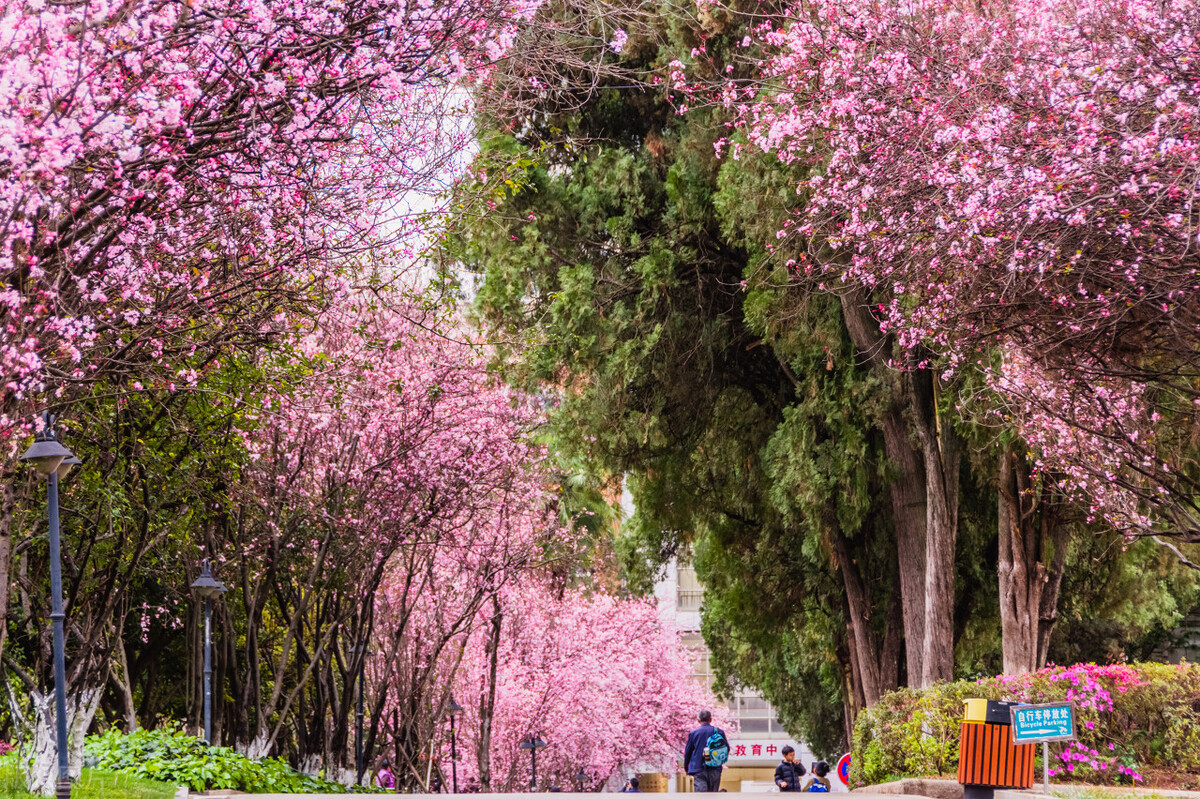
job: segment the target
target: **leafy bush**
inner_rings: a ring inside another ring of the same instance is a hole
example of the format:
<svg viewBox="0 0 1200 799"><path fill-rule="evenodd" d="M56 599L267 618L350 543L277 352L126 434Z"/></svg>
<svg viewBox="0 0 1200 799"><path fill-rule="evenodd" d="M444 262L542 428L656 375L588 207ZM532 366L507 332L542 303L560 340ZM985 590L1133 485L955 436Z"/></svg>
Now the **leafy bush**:
<svg viewBox="0 0 1200 799"><path fill-rule="evenodd" d="M88 757L94 758L98 767L146 778L186 785L192 790L229 789L253 793L323 793L370 792L366 789L345 786L301 774L277 757L254 761L227 747L208 746L203 740L184 734L181 730L168 728L150 731L140 730L127 734L114 730L86 739L85 748Z"/></svg>
<svg viewBox="0 0 1200 799"><path fill-rule="evenodd" d="M1061 779L1078 779L1096 783L1132 784L1142 782L1145 769L1160 769L1174 773L1180 782L1200 780L1200 666L1145 663L1131 665L1048 667L1032 674L947 683L920 690L904 689L886 694L876 706L859 713L854 734L852 783L864 785L901 778L954 773L957 768L960 723L965 698L1007 699L1033 703L1068 701L1075 702L1078 741L1050 744L1051 774Z"/></svg>
<svg viewBox="0 0 1200 799"><path fill-rule="evenodd" d="M73 784L71 793L72 799L173 799L176 791L176 785L143 779L127 774L84 768L79 780ZM6 754L0 756L0 799L40 799L26 791L26 781L20 757Z"/></svg>

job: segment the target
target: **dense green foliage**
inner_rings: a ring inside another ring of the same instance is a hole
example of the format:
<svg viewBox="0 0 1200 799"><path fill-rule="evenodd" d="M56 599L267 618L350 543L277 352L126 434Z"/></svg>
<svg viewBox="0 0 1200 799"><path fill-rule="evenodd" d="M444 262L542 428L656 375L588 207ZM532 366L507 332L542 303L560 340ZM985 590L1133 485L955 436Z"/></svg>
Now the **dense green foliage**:
<svg viewBox="0 0 1200 799"><path fill-rule="evenodd" d="M1037 703L1069 700L1075 703L1078 741L1050 744L1051 768L1057 780L1076 778L1093 783L1144 784L1161 775L1187 787L1200 787L1200 665L1143 663L1134 665L1050 667L1033 674L940 684L925 690L904 689L888 694L883 700L859 715L854 735L852 785L872 784L897 778L949 774L957 769L960 722L965 698L1013 699Z"/></svg>
<svg viewBox="0 0 1200 799"><path fill-rule="evenodd" d="M511 342L510 374L536 390L548 382L564 389L553 421L556 444L604 478L625 475L638 509L619 542L633 590L647 590L658 566L695 546L697 570L706 584L706 631L721 686L753 685L763 689L795 727L831 753L844 742L845 625L828 536L836 530L848 543L876 600L885 605L894 597L887 555L887 508L877 497L886 478L878 439L867 423L881 392L858 368L829 299L807 308L744 227L767 222L761 214L744 216L748 199L776 199L775 216L786 210L785 178L768 169L736 174L743 183L721 188L722 164L712 147L722 122L718 112L698 111L679 117L661 88L603 88L582 112L532 126L519 138L496 133L483 157L523 153L532 165L496 215L461 233L459 257L483 274L477 301L483 321ZM654 71L705 40L709 54L730 51L741 38L740 28L725 21L683 19L677 9L665 9L659 30L629 39L621 61L632 71ZM776 322L787 313L799 318L783 329ZM888 613L878 613L878 628L883 634Z"/></svg>
<svg viewBox="0 0 1200 799"><path fill-rule="evenodd" d="M80 779L72 785L72 798L77 799L173 799L176 792L176 785L153 780L143 779L127 774L94 769L84 769ZM33 799L34 795L25 791L25 779L17 756L6 756L0 760L0 799Z"/></svg>
<svg viewBox="0 0 1200 799"><path fill-rule="evenodd" d="M343 793L351 790L342 785L298 773L278 757L252 760L226 747L207 746L202 739L186 735L178 730L161 728L154 731L139 730L127 735L115 730L88 738L85 747L87 754L100 768L138 777L186 785L192 790L229 789L252 793ZM372 792L368 789L356 789L356 792Z"/></svg>

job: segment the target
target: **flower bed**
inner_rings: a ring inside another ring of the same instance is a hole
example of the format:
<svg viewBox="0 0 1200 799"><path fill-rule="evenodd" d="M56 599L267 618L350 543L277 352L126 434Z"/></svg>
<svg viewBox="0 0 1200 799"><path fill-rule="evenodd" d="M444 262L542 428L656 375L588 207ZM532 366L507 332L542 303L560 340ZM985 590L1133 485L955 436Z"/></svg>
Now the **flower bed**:
<svg viewBox="0 0 1200 799"><path fill-rule="evenodd" d="M1007 699L1033 703L1068 701L1075 702L1078 741L1050 744L1051 773L1056 779L1105 784L1169 784L1183 788L1200 787L1200 667L1193 665L1143 664L1098 666L1093 664L1046 668L1032 674L939 684L924 690L904 689L887 694L878 704L859 714L854 735L852 784L865 785L899 778L955 773L957 766L960 722L965 698Z"/></svg>

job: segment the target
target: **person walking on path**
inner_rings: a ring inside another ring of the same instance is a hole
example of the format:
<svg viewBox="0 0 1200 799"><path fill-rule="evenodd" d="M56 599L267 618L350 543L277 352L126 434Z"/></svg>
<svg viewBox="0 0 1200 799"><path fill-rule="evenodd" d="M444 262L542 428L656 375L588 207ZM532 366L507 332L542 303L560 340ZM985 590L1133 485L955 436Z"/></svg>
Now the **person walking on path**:
<svg viewBox="0 0 1200 799"><path fill-rule="evenodd" d="M380 767L377 772L375 778L375 787L390 790L395 790L395 779L390 767L390 760L386 757L382 759Z"/></svg>
<svg viewBox="0 0 1200 799"><path fill-rule="evenodd" d="M693 792L718 792L724 763L728 757L729 749L728 741L723 731L711 724L711 711L703 710L697 715L701 725L689 734L684 753L684 762L687 773L694 779Z"/></svg>
<svg viewBox="0 0 1200 799"><path fill-rule="evenodd" d="M805 775L806 771L802 764L795 760L795 749L789 745L785 745L781 751L784 759L775 771L775 783L781 792L801 792L801 778Z"/></svg>

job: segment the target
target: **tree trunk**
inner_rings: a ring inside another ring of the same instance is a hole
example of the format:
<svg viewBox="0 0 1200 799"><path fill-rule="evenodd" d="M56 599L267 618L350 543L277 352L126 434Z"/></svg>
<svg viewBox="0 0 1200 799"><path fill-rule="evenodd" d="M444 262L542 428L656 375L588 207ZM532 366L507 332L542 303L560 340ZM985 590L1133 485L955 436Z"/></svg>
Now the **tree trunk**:
<svg viewBox="0 0 1200 799"><path fill-rule="evenodd" d="M927 497L926 505L925 602L926 617L924 633L923 669L918 686L924 687L953 678L954 656L954 584L959 492L959 470L960 454L957 434L947 425L943 425L939 415L936 374L928 369L909 371L913 415L925 466Z"/></svg>
<svg viewBox="0 0 1200 799"><path fill-rule="evenodd" d="M831 529L830 533L836 558L835 568L842 577L847 614L848 644L855 686L862 694L852 706L856 708L874 705L885 692L898 687L898 638L892 629L887 629L882 642L874 624L874 608L860 574L850 554L848 541L837 529ZM893 614L888 607L888 617L883 624L887 628Z"/></svg>
<svg viewBox="0 0 1200 799"><path fill-rule="evenodd" d="M912 425L909 418L908 382L899 378L888 362L888 343L867 307L865 296L858 292L842 294L841 299L844 321L850 337L859 353L892 386L892 401L882 420L885 448L895 474L889 486L899 563L899 576L907 678L910 685L920 685L924 669L925 626L927 613L926 600L926 548L928 513L927 475L921 452L912 445Z"/></svg>
<svg viewBox="0 0 1200 799"><path fill-rule="evenodd" d="M134 698L132 679L127 652L121 632L121 625L117 624L114 631L116 663L114 667L110 667L109 674L121 701L121 707L126 727L125 732L129 733L138 730L138 723L137 710Z"/></svg>
<svg viewBox="0 0 1200 799"><path fill-rule="evenodd" d="M0 479L3 483L0 496L0 656L2 656L7 639L7 615L9 592L11 582L11 537L14 506L14 489L15 475L7 470L0 474Z"/></svg>
<svg viewBox="0 0 1200 799"><path fill-rule="evenodd" d="M1003 668L1005 674L1018 674L1038 670L1045 662L1051 633L1056 622L1058 595L1065 564L1065 553L1068 528L1062 521L1058 504L1042 495L1030 484L1028 464L1010 444L1001 451L998 500L999 540L998 576L1002 633ZM1049 554L1054 558L1049 564L1045 562Z"/></svg>
<svg viewBox="0 0 1200 799"><path fill-rule="evenodd" d="M31 758L26 776L27 787L30 793L53 797L58 776L54 693L43 694L36 690L30 693L35 715ZM67 694L66 701L68 744L68 767L71 780L80 778L83 760L84 738L98 707L103 692L101 688L90 688L78 694Z"/></svg>
<svg viewBox="0 0 1200 799"><path fill-rule="evenodd" d="M897 472L889 487L893 516L899 567L898 572L905 646L905 662L909 685L919 681L924 669L924 647L926 616L925 581L927 522L927 493L925 471L919 454L910 444L908 438L909 427L901 401L898 397L883 420L885 447L890 462Z"/></svg>
<svg viewBox="0 0 1200 799"><path fill-rule="evenodd" d="M480 735L477 754L479 778L479 792L484 793L493 793L490 753L492 722L495 705L496 687L498 672L498 651L500 643L503 619L497 597L493 594L492 601L493 607L491 636L488 645L489 664L488 683L480 698Z"/></svg>

